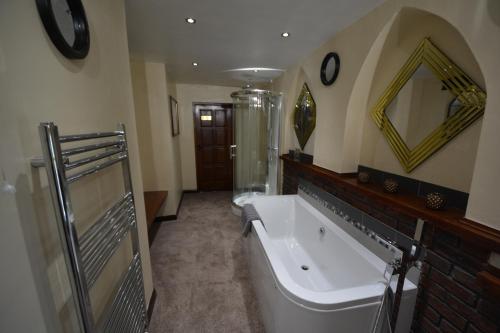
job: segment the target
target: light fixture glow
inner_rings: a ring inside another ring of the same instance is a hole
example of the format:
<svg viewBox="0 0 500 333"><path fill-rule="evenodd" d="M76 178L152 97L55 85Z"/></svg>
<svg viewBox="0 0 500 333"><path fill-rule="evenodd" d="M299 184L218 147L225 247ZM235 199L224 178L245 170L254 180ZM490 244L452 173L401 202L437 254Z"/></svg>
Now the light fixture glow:
<svg viewBox="0 0 500 333"><path fill-rule="evenodd" d="M191 17L186 17L188 18L185 18L186 23L190 24L194 24L196 23L196 19L195 19Z"/></svg>
<svg viewBox="0 0 500 333"><path fill-rule="evenodd" d="M285 38L286 38L290 36L291 35L287 32L284 32L280 35Z"/></svg>
<svg viewBox="0 0 500 333"><path fill-rule="evenodd" d="M256 73L258 73L259 70L257 69L252 70Z"/></svg>
<svg viewBox="0 0 500 333"><path fill-rule="evenodd" d="M197 62L193 62L192 64L195 68L196 66L197 68L198 64Z"/></svg>

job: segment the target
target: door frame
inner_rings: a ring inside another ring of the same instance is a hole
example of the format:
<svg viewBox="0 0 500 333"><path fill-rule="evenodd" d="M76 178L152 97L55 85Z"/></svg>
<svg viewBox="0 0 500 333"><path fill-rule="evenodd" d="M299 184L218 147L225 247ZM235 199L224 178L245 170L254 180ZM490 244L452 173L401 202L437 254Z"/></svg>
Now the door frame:
<svg viewBox="0 0 500 333"><path fill-rule="evenodd" d="M228 108L231 110L231 116L232 122L231 126L232 130L231 140L230 145L234 144L234 122L233 103L227 102L193 102L192 105L193 124L194 134L194 146L195 158L196 180L196 190L200 192L199 183L200 174L199 172L200 168L199 164L202 161L199 161L197 145L199 140L198 133L196 126L196 107L205 106L217 106L225 109ZM234 173L232 181L234 187Z"/></svg>

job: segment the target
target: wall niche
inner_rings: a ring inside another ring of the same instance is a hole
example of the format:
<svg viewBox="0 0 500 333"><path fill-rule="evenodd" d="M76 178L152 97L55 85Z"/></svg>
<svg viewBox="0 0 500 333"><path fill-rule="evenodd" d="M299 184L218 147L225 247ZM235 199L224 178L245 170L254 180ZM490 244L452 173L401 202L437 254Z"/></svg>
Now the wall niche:
<svg viewBox="0 0 500 333"><path fill-rule="evenodd" d="M466 72L481 88L485 89L485 81L473 53L459 31L448 22L440 17L425 11L413 8L403 8L396 16L383 43L382 49L375 69L371 86L369 92L363 127L363 132L360 156L360 164L373 168L469 193L482 123L482 119L478 120L430 157L410 173L406 173L394 154L383 135L370 118L370 111L388 85L415 49L424 38L428 37L454 62Z"/></svg>

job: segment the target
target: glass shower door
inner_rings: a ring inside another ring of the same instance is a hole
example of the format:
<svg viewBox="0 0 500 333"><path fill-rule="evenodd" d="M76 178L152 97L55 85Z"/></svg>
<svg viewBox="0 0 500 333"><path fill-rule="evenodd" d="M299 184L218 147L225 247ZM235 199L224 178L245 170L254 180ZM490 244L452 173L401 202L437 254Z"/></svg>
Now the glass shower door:
<svg viewBox="0 0 500 333"><path fill-rule="evenodd" d="M232 152L234 172L233 187L233 205L241 207L249 199L261 195L276 194L278 165L279 109L276 101L281 99L265 91L252 90L239 92L232 95L233 99L234 139L235 147Z"/></svg>

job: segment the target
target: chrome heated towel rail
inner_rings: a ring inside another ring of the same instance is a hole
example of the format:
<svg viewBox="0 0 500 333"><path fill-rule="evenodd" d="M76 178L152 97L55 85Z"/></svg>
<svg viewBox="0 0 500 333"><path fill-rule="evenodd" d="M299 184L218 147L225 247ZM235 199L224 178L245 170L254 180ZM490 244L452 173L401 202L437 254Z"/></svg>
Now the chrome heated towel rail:
<svg viewBox="0 0 500 333"><path fill-rule="evenodd" d="M145 333L148 325L147 318L134 201L130 172L125 128L122 124L117 131L75 135L59 135L57 126L52 123L40 123L39 130L43 153L43 158L32 160L32 167L45 167L56 214L56 219L66 261L69 268L70 280L81 331L87 333ZM94 174L116 163L121 163L125 192L121 198L110 208L82 235L77 234L69 189L69 185L89 175ZM93 312L89 292L105 267L122 242L127 239L130 233L133 254L129 266L122 274L120 282L113 295L110 304L97 322ZM62 146L68 143L72 143L71 147L66 149ZM88 139L92 144L80 144Z"/></svg>

